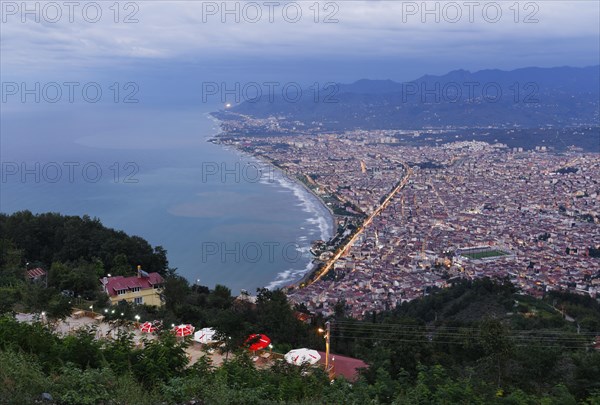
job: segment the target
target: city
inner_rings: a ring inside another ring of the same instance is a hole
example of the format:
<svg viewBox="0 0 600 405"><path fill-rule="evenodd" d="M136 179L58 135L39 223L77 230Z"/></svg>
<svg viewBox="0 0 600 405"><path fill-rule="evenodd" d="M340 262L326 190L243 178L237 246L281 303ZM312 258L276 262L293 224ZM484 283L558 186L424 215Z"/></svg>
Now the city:
<svg viewBox="0 0 600 405"><path fill-rule="evenodd" d="M580 152L575 148L563 153L550 153L544 145L528 151L479 141L448 142L438 146L401 146L395 138L366 131L352 131L340 135L289 135L274 137L229 137L224 133L224 141L276 164L291 177L302 179L312 191L324 201L337 201L337 205L327 202L346 237L350 233L343 225L352 222L359 228L352 238L328 249L338 254L321 255L322 261L315 279L287 291L292 302L305 304L310 311L332 316L336 303L343 301L350 316L361 318L370 313L394 308L398 304L427 294L432 288L449 286L456 278L507 278L525 293L538 297L547 291L565 289L597 298L600 287L600 264L597 259L600 246L600 161L597 154ZM502 254L479 258L460 255L460 251L477 247L498 249Z"/></svg>

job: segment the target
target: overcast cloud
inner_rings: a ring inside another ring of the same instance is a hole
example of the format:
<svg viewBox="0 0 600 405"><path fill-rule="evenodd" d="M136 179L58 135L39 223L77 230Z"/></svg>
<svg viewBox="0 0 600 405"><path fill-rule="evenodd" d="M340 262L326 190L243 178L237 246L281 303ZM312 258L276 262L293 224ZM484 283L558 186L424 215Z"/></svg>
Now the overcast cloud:
<svg viewBox="0 0 600 405"><path fill-rule="evenodd" d="M409 79L424 73L441 74L451 69L514 68L527 66L590 65L598 63L600 48L600 1L501 1L447 2L347 1L321 2L317 23L313 1L291 2L211 2L187 1L140 1L119 3L119 14L116 18L113 2L96 2L83 11L86 2L81 2L72 12L73 22L69 22L68 7L62 2L28 2L26 8L39 11L26 15L21 2L2 1L1 61L3 78L33 77L42 79L58 75L82 74L131 68L141 73L153 66L187 66L215 74L227 72L232 78L237 74L253 72L262 77L280 75L283 70L296 75L303 72L329 79L376 78ZM98 22L90 22L96 15L97 4L103 13ZM224 7L232 11L237 7L237 12L224 15ZM63 15L54 23L57 8ZM127 16L139 22L124 23Z"/></svg>

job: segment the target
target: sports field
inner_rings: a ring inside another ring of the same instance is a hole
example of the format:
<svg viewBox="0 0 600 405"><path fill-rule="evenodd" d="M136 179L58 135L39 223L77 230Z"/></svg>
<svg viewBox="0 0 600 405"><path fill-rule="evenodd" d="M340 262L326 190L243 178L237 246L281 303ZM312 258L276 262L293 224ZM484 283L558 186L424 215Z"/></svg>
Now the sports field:
<svg viewBox="0 0 600 405"><path fill-rule="evenodd" d="M500 250L487 250L485 251L469 253L462 253L462 256L466 257L473 260L488 258L492 257L503 256L508 255L508 253Z"/></svg>

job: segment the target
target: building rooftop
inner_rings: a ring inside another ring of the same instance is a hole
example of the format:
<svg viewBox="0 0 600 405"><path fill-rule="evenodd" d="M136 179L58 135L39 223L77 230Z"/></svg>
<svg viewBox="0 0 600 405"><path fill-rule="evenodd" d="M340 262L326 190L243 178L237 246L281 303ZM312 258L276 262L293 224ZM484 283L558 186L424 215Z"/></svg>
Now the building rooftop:
<svg viewBox="0 0 600 405"><path fill-rule="evenodd" d="M26 274L29 279L35 279L46 275L46 271L41 268L38 267L33 269L27 270Z"/></svg>
<svg viewBox="0 0 600 405"><path fill-rule="evenodd" d="M105 291L111 296L117 296L119 290L128 290L136 288L145 289L154 288L154 286L162 284L165 280L158 273L154 272L151 273L139 272L137 276L132 276L128 277L118 276L106 278L103 281Z"/></svg>

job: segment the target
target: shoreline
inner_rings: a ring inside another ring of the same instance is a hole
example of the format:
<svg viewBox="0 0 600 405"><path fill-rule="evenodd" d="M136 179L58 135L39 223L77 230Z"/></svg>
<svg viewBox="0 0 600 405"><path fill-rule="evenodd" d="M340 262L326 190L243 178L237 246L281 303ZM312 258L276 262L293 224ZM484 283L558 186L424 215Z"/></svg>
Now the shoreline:
<svg viewBox="0 0 600 405"><path fill-rule="evenodd" d="M234 145L225 145L230 146L239 153L243 155L247 155L260 161L265 163L276 170L280 171L284 176L295 184L302 186L305 190L315 197L320 204L322 206L328 211L331 217L333 231L337 227L336 216L331 208L327 206L325 202L312 190L301 181L299 179L290 177L286 171L275 164L269 159L263 155L252 154L243 150L242 150ZM218 139L220 135L225 134L225 131L219 130L218 132L205 138L208 142L209 139ZM216 118L210 113L205 113L211 120L220 125L221 120ZM224 144L218 143L217 144L222 146Z"/></svg>
<svg viewBox="0 0 600 405"><path fill-rule="evenodd" d="M217 127L217 132L211 134L206 136L204 139L207 140L211 138L215 138L222 134L223 132L220 126L221 121L215 117L213 116L211 112L205 112L203 115L207 117L207 119L211 120Z"/></svg>
<svg viewBox="0 0 600 405"><path fill-rule="evenodd" d="M333 237L336 233L337 223L336 216L331 208L327 206L325 202L318 195L299 179L295 177L291 177L285 170L275 164L267 157L263 155L254 154L250 152L243 150L236 145L213 142L222 147L227 146L231 147L239 156L247 157L254 159L267 165L274 170L279 172L282 177L295 185L299 185L303 191L313 197L318 203L329 215L329 223L331 226L331 232L329 238ZM317 258L313 256L307 264L306 270L299 279L286 284L278 288L283 289L287 289L291 287L297 287L313 274L318 265L313 262ZM220 129L220 120L216 118L210 113L205 114L219 126L218 132L205 138L208 143L212 139L219 140L219 137L226 133ZM312 211L317 218L321 216L319 211ZM271 283L275 282L277 279L276 277ZM312 244L312 240L308 243Z"/></svg>
<svg viewBox="0 0 600 405"><path fill-rule="evenodd" d="M309 193L316 198L316 199L320 204L323 207L328 211L332 220L332 228L334 232L337 225L334 212L331 208L327 206L325 202L312 190L303 182L297 178L290 177L286 171L276 165L270 160L266 157L262 155L249 155L257 159L266 163L275 169L278 170L285 175L284 177L290 180L295 184L299 185L303 188ZM242 151L244 153L248 153L243 151Z"/></svg>

